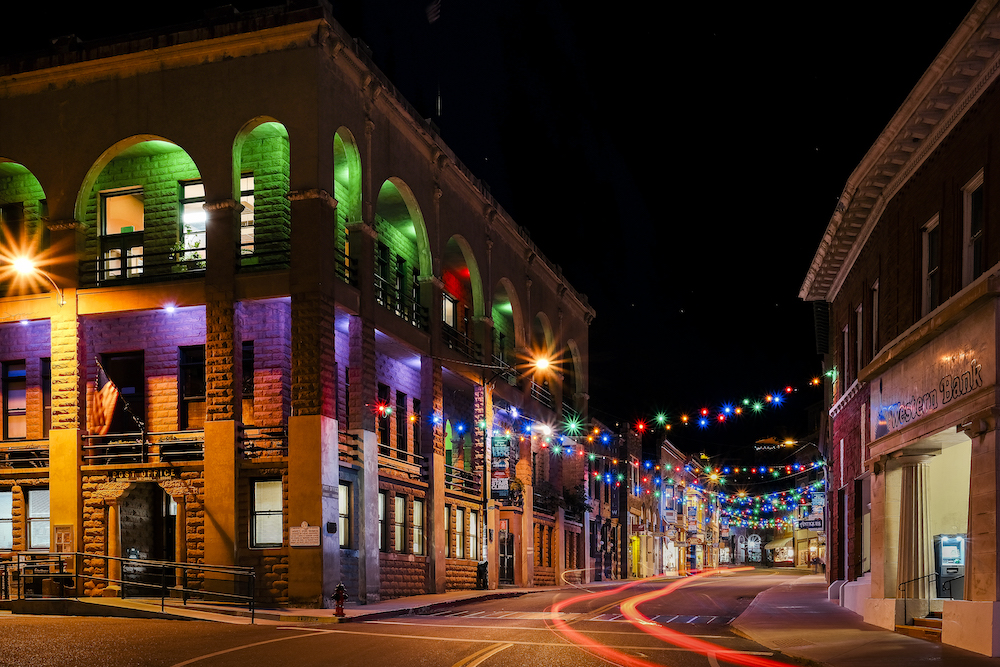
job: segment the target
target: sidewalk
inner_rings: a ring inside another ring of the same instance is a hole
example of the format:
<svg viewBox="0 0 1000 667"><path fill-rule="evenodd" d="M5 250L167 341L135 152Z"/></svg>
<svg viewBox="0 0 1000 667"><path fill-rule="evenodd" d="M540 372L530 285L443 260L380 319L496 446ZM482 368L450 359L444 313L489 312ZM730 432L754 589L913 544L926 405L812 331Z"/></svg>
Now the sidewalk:
<svg viewBox="0 0 1000 667"><path fill-rule="evenodd" d="M823 575L806 575L792 582L763 591L732 624L734 630L756 642L787 655L834 667L912 667L916 664L930 663L947 667L1000 667L1000 658L991 658L950 646L909 637L865 623L861 617L829 600L827 596L827 586Z"/></svg>

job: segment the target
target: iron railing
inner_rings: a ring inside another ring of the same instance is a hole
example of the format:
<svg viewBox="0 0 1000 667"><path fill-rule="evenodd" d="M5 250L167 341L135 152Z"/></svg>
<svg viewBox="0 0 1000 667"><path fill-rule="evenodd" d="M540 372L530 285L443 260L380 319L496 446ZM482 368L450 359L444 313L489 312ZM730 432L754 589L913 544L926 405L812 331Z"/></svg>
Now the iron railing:
<svg viewBox="0 0 1000 667"><path fill-rule="evenodd" d="M531 396L541 404L550 409L554 408L553 396L549 388L532 381L531 388Z"/></svg>
<svg viewBox="0 0 1000 667"><path fill-rule="evenodd" d="M218 566L110 556L77 552L5 552L9 560L0 561L0 599L81 598L86 582L119 588L121 597L160 598L161 612L165 607L165 599L179 597L185 606L189 599L247 604L253 624L255 611L255 569L251 567ZM103 560L103 575L93 573L94 560ZM120 577L110 577L112 563L122 573ZM91 573L84 570L85 564L91 568Z"/></svg>
<svg viewBox="0 0 1000 667"><path fill-rule="evenodd" d="M444 469L445 485L447 489L475 495L480 495L482 488L482 484L481 475L453 466L445 464Z"/></svg>
<svg viewBox="0 0 1000 667"><path fill-rule="evenodd" d="M459 352L468 358L478 362L482 357L482 346L477 342L465 333L460 331L446 323L442 327L442 337L445 344L450 348Z"/></svg>
<svg viewBox="0 0 1000 667"><path fill-rule="evenodd" d="M239 436L240 448L245 459L251 459L272 456L288 456L288 437L287 428L283 426L262 427L250 426L243 426L240 431Z"/></svg>
<svg viewBox="0 0 1000 667"><path fill-rule="evenodd" d="M346 283L354 287L358 287L359 282L357 272L352 263L351 259L341 247L336 250L335 272L337 276Z"/></svg>
<svg viewBox="0 0 1000 667"><path fill-rule="evenodd" d="M248 271L278 269L286 269L290 267L290 242L286 240L280 240L264 241L256 240L252 242L240 243L239 271Z"/></svg>
<svg viewBox="0 0 1000 667"><path fill-rule="evenodd" d="M124 433L100 435L83 435L83 464L98 465L137 463L158 463L184 461L199 461L204 459L204 430L200 430Z"/></svg>
<svg viewBox="0 0 1000 667"><path fill-rule="evenodd" d="M384 277L377 271L374 280L375 296L378 303L392 312L398 317L407 321L413 326L423 331L427 330L429 321L427 308L420 304L407 289L407 282L403 280L403 285L398 285L393 281Z"/></svg>
<svg viewBox="0 0 1000 667"><path fill-rule="evenodd" d="M47 468L49 464L49 440L20 440L15 442L7 441L0 444L0 468Z"/></svg>
<svg viewBox="0 0 1000 667"><path fill-rule="evenodd" d="M183 279L202 275L206 269L205 248L182 249L159 252L147 252L143 246L139 245L118 257L101 257L97 259L80 262L80 287L92 287L126 283L139 283ZM132 252L135 248L139 252Z"/></svg>

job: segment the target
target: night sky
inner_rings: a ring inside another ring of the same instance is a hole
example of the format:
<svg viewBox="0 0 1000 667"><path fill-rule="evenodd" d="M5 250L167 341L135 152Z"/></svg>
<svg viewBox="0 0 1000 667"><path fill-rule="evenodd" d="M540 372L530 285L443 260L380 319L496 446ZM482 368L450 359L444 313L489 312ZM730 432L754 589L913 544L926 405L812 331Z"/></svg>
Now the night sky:
<svg viewBox="0 0 1000 667"><path fill-rule="evenodd" d="M813 335L811 306L798 300L798 290L846 179L971 7L972 1L940 3L933 11L913 11L911 2L773 3L719 2L690 7L632 2L589 4L549 0L441 1L439 20L428 23L425 0L341 1L332 3L337 20L372 49L372 58L423 116L434 119L446 143L473 172L488 182L495 197L597 310L590 341L591 413L608 424L626 424L665 410L669 417L775 391L789 384L798 389L787 406L769 416L705 429L675 427L668 437L684 451L706 450L736 459L759 437L805 437L805 407L822 399L807 383L821 372ZM158 15L99 13L83 2L55 13L41 3L20 6L30 15L18 21L18 33L0 39L0 55L41 48L49 38L74 32L84 41L198 19L207 3L173 2ZM275 2L233 2L243 11ZM439 89L443 111L435 113Z"/></svg>

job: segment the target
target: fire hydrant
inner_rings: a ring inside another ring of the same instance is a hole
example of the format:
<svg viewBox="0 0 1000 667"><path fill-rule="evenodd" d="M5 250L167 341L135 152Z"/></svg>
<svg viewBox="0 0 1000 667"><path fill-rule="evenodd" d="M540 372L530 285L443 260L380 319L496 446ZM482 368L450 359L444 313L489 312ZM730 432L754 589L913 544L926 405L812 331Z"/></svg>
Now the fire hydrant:
<svg viewBox="0 0 1000 667"><path fill-rule="evenodd" d="M344 603L347 598L346 590L344 584L340 583L336 588L333 597L335 603L335 616L340 617L345 617L344 608Z"/></svg>

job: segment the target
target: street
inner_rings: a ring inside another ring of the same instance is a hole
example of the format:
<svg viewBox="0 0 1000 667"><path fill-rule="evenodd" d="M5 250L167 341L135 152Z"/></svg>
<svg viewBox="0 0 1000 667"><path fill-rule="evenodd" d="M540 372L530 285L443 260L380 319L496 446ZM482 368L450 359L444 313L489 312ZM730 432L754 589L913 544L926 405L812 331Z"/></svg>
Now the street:
<svg viewBox="0 0 1000 667"><path fill-rule="evenodd" d="M323 665L408 665L434 667L569 666L654 664L681 667L729 664L767 664L768 659L787 664L777 654L733 633L728 624L745 609L760 591L796 578L792 575L758 571L684 580L679 588L636 607L650 622L629 622L620 603L640 595L655 595L669 584L665 581L642 580L621 585L611 583L535 593L515 598L476 601L425 615L411 615L346 624L240 625L194 621L140 620L101 618L0 616L0 665L81 666L87 665L180 667L189 665L209 667L261 665L309 667ZM681 646L691 642L708 649L702 654ZM652 629L668 632L667 641L648 632Z"/></svg>

